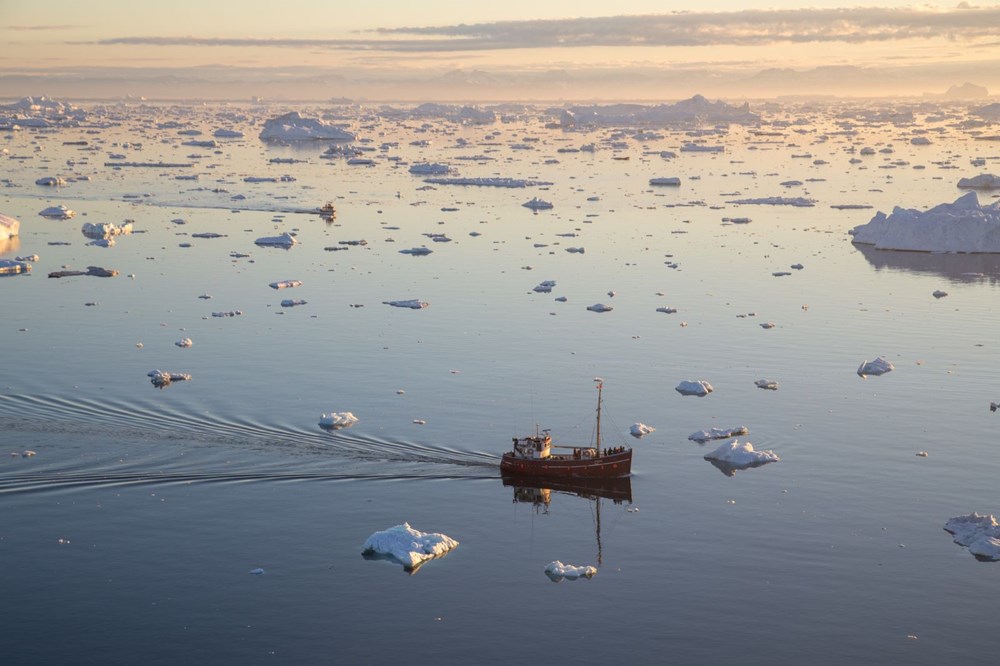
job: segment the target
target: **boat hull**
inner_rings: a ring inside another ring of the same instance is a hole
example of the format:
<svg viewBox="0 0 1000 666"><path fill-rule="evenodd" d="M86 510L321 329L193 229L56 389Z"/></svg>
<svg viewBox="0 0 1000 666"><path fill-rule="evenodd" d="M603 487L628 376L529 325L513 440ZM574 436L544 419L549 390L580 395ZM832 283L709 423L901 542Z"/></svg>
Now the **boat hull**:
<svg viewBox="0 0 1000 666"><path fill-rule="evenodd" d="M540 478L570 478L583 479L628 477L631 472L632 449L592 459L519 459L511 452L504 453L501 460L501 471L503 475Z"/></svg>

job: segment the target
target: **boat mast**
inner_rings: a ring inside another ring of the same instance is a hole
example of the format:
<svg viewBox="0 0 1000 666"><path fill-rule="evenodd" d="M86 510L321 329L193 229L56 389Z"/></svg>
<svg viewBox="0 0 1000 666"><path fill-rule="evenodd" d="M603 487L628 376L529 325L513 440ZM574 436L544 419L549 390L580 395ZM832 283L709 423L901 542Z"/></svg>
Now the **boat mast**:
<svg viewBox="0 0 1000 666"><path fill-rule="evenodd" d="M603 385L603 381L599 381L597 386L598 390L597 415L596 420L596 446L599 456L601 449L601 398Z"/></svg>

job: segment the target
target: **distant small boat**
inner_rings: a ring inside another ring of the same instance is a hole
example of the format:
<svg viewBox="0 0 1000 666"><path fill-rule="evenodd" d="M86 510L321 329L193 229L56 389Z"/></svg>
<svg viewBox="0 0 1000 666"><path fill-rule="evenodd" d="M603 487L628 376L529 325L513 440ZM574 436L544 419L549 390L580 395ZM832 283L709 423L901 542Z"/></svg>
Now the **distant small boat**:
<svg viewBox="0 0 1000 666"><path fill-rule="evenodd" d="M598 396L596 418L595 443L590 446L554 446L548 430L525 437L514 437L512 450L504 453L501 459L501 474L507 476L586 479L628 477L631 469L632 449L626 445L603 450L601 436L601 407L603 382L598 380ZM569 449L569 453L552 453L553 448Z"/></svg>

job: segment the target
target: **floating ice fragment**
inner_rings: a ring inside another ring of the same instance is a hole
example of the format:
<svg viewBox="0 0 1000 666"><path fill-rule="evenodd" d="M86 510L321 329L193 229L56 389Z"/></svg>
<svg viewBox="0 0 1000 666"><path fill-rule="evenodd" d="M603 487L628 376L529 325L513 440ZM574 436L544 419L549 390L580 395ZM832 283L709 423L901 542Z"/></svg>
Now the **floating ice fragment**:
<svg viewBox="0 0 1000 666"><path fill-rule="evenodd" d="M262 237L255 240L255 244L262 246L269 246L282 247L288 249L298 243L297 238L286 232L278 236L268 237Z"/></svg>
<svg viewBox="0 0 1000 666"><path fill-rule="evenodd" d="M742 435L747 435L749 431L746 426L740 426L726 429L720 428L712 428L708 430L702 430L691 434L688 439L699 443L703 443L712 440L729 438Z"/></svg>
<svg viewBox="0 0 1000 666"><path fill-rule="evenodd" d="M433 251L426 247L415 247L413 248L400 250L399 253L406 254L413 256L423 256L431 254Z"/></svg>
<svg viewBox="0 0 1000 666"><path fill-rule="evenodd" d="M962 178L958 183L958 188L977 189L1000 189L1000 177L992 174L981 174L971 178Z"/></svg>
<svg viewBox="0 0 1000 666"><path fill-rule="evenodd" d="M894 370L894 366L883 357L879 357L871 361L863 361L856 372L860 377L865 378L869 375L878 376Z"/></svg>
<svg viewBox="0 0 1000 666"><path fill-rule="evenodd" d="M649 185L654 186L680 186L680 177L659 177L657 178L651 178L649 181Z"/></svg>
<svg viewBox="0 0 1000 666"><path fill-rule="evenodd" d="M931 295L937 299L939 299L945 297L949 294L948 293L940 290L935 290Z"/></svg>
<svg viewBox="0 0 1000 666"><path fill-rule="evenodd" d="M633 437L640 438L655 431L654 427L638 422L630 426L630 433Z"/></svg>
<svg viewBox="0 0 1000 666"><path fill-rule="evenodd" d="M706 381L685 380L680 382L674 390L686 396L691 395L702 397L706 396L714 390L710 383Z"/></svg>
<svg viewBox="0 0 1000 666"><path fill-rule="evenodd" d="M599 303L587 307L586 309L590 311L601 313L606 312L613 310L613 307L609 305Z"/></svg>
<svg viewBox="0 0 1000 666"><path fill-rule="evenodd" d="M374 532L364 543L362 554L367 558L388 557L401 563L407 571L414 571L426 561L443 556L459 545L457 541L443 534L437 533L422 533L412 528L407 522L383 531Z"/></svg>
<svg viewBox="0 0 1000 666"><path fill-rule="evenodd" d="M816 200L800 197L787 198L785 197L763 197L761 198L750 198L726 201L727 204L758 205L784 205L796 207L811 207L815 206Z"/></svg>
<svg viewBox="0 0 1000 666"><path fill-rule="evenodd" d="M763 379L755 380L755 384L758 388L772 390L777 390L779 385L777 381L773 380Z"/></svg>
<svg viewBox="0 0 1000 666"><path fill-rule="evenodd" d="M158 370L153 370L146 374L151 378L151 383L158 388L163 388L175 381L186 381L191 380L191 375L184 373L169 372Z"/></svg>
<svg viewBox="0 0 1000 666"><path fill-rule="evenodd" d="M677 312L677 308L667 307L661 307L656 309L656 313L657 312L668 314L673 314Z"/></svg>
<svg viewBox="0 0 1000 666"><path fill-rule="evenodd" d="M533 291L539 293L551 293L553 287L556 286L556 281L552 280L547 280L542 282L538 285L533 288Z"/></svg>
<svg viewBox="0 0 1000 666"><path fill-rule="evenodd" d="M39 212L40 216L52 219L70 219L76 215L76 212L69 209L63 205L58 205L45 208Z"/></svg>
<svg viewBox="0 0 1000 666"><path fill-rule="evenodd" d="M270 283L269 286L273 289L280 290L278 289L292 288L302 286L303 283L299 280L283 280Z"/></svg>
<svg viewBox="0 0 1000 666"><path fill-rule="evenodd" d="M44 177L36 180L35 185L57 187L66 185L66 181L60 177L53 177Z"/></svg>
<svg viewBox="0 0 1000 666"><path fill-rule="evenodd" d="M98 223L84 223L81 228L81 231L84 236L94 239L105 239L120 235L127 235L133 233L133 223L130 221L126 221L121 225L116 225L110 222Z"/></svg>
<svg viewBox="0 0 1000 666"><path fill-rule="evenodd" d="M284 299L280 302L280 306L286 308L299 306L307 304L307 301L300 299Z"/></svg>
<svg viewBox="0 0 1000 666"><path fill-rule="evenodd" d="M249 574L254 575L263 575L266 571L262 568L256 568L248 572Z"/></svg>
<svg viewBox="0 0 1000 666"><path fill-rule="evenodd" d="M394 307L414 309L421 309L429 307L429 303L421 301L418 299L411 299L409 300L387 301L383 301L383 303Z"/></svg>
<svg viewBox="0 0 1000 666"><path fill-rule="evenodd" d="M545 574L554 582L559 582L564 579L573 580L581 578L591 579L599 571L593 566L579 566L564 564L560 561L556 560L547 565L545 569Z"/></svg>
<svg viewBox="0 0 1000 666"><path fill-rule="evenodd" d="M320 428L335 430L338 429L347 428L352 426L360 420L350 412L333 412L328 414L326 413L322 414L319 423Z"/></svg>
<svg viewBox="0 0 1000 666"><path fill-rule="evenodd" d="M1000 560L1000 526L992 515L981 515L975 512L965 516L953 517L946 522L944 529L953 535L954 542L967 547L972 554L978 559L992 561Z"/></svg>
<svg viewBox="0 0 1000 666"><path fill-rule="evenodd" d="M185 338L175 342L175 345L182 348L189 348L193 345L193 341L189 338Z"/></svg>
<svg viewBox="0 0 1000 666"><path fill-rule="evenodd" d="M0 259L0 275L15 275L30 272L32 268L31 264L19 261L7 259Z"/></svg>
<svg viewBox="0 0 1000 666"><path fill-rule="evenodd" d="M744 468L762 465L771 462L779 461L780 459L772 450L757 451L750 442L740 443L737 439L731 442L723 444L713 451L705 455L705 459L719 462L737 468Z"/></svg>
<svg viewBox="0 0 1000 666"><path fill-rule="evenodd" d="M535 197L530 200L521 206L534 210L544 210L553 208L553 204L547 201L541 199L537 197Z"/></svg>
<svg viewBox="0 0 1000 666"><path fill-rule="evenodd" d="M20 221L12 217L6 215L0 214L0 240L5 240L19 235Z"/></svg>
<svg viewBox="0 0 1000 666"><path fill-rule="evenodd" d="M772 322L766 322L760 324L761 328L766 329L772 329L776 327L776 324Z"/></svg>

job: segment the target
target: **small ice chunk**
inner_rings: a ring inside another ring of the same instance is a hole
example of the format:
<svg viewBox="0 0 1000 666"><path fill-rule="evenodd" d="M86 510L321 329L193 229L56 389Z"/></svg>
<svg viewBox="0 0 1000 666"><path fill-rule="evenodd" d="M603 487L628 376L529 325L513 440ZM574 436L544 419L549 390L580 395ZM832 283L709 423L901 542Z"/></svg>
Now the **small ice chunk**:
<svg viewBox="0 0 1000 666"><path fill-rule="evenodd" d="M613 307L609 305L599 303L586 307L587 310L600 313L612 311Z"/></svg>
<svg viewBox="0 0 1000 666"><path fill-rule="evenodd" d="M521 206L534 210L545 210L553 208L553 204L534 196L533 198Z"/></svg>
<svg viewBox="0 0 1000 666"><path fill-rule="evenodd" d="M277 289L292 288L302 286L303 283L299 280L283 280L281 281L273 282L268 285L273 289Z"/></svg>
<svg viewBox="0 0 1000 666"><path fill-rule="evenodd" d="M680 382L674 389L683 395L692 395L702 397L706 396L714 390L710 383L706 381L685 380Z"/></svg>
<svg viewBox="0 0 1000 666"><path fill-rule="evenodd" d="M656 178L651 178L649 181L649 185L654 186L680 186L680 177L658 177Z"/></svg>
<svg viewBox="0 0 1000 666"><path fill-rule="evenodd" d="M39 212L40 216L52 219L70 219L76 215L76 212L69 209L63 205L58 205L45 208Z"/></svg>
<svg viewBox="0 0 1000 666"><path fill-rule="evenodd" d="M940 290L935 290L932 294L933 298L939 299L948 296L948 293Z"/></svg>
<svg viewBox="0 0 1000 666"><path fill-rule="evenodd" d="M193 345L193 341L189 338L185 338L175 342L175 345L182 348L189 348Z"/></svg>
<svg viewBox="0 0 1000 666"><path fill-rule="evenodd" d="M560 561L556 560L548 564L545 569L545 574L554 582L558 582L564 579L575 580L581 577L591 579L598 571L596 567L588 565L584 566L577 566L568 564L564 564Z"/></svg>
<svg viewBox="0 0 1000 666"><path fill-rule="evenodd" d="M776 327L776 324L772 322L766 322L760 324L761 328L766 329L772 329Z"/></svg>
<svg viewBox="0 0 1000 666"><path fill-rule="evenodd" d="M404 249L399 251L399 253L406 254L413 256L423 256L431 254L433 251L426 247L413 247L415 248Z"/></svg>
<svg viewBox="0 0 1000 666"><path fill-rule="evenodd" d="M418 299L411 299L409 300L387 301L383 301L383 303L394 307L417 309L421 309L429 307L429 303L421 301Z"/></svg>
<svg viewBox="0 0 1000 666"><path fill-rule="evenodd" d="M657 312L669 314L673 314L677 312L677 308L667 307L661 307L656 309L656 313Z"/></svg>
<svg viewBox="0 0 1000 666"><path fill-rule="evenodd" d="M777 390L779 385L777 381L773 380L765 379L760 379L755 381L755 384L758 388L772 390Z"/></svg>
<svg viewBox="0 0 1000 666"><path fill-rule="evenodd" d="M894 366L883 357L879 357L871 361L863 361L856 372L860 377L865 378L869 375L878 376L894 370Z"/></svg>
<svg viewBox="0 0 1000 666"><path fill-rule="evenodd" d="M533 291L537 293L551 293L553 287L556 286L556 281L552 280L547 280L542 282L533 288Z"/></svg>
<svg viewBox="0 0 1000 666"><path fill-rule="evenodd" d="M736 468L762 465L771 462L779 461L780 459L772 450L757 451L750 442L740 442L735 439L731 442L723 444L713 451L705 455L704 459L720 462Z"/></svg>
<svg viewBox="0 0 1000 666"><path fill-rule="evenodd" d="M336 429L347 428L352 426L360 420L350 412L333 412L328 414L326 413L322 414L320 419L319 426L325 429Z"/></svg>
<svg viewBox="0 0 1000 666"><path fill-rule="evenodd" d="M192 379L191 375L186 373L181 373L162 371L157 369L146 373L151 379L151 383L158 388L163 388L175 381L187 381Z"/></svg>
<svg viewBox="0 0 1000 666"><path fill-rule="evenodd" d="M747 426L736 427L723 429L714 427L708 430L704 430L698 431L690 435L687 439L700 443L704 443L711 440L731 438L737 436L748 435L749 432Z"/></svg>
<svg viewBox="0 0 1000 666"><path fill-rule="evenodd" d="M638 422L630 426L630 433L633 437L640 438L655 431L654 427Z"/></svg>
<svg viewBox="0 0 1000 666"><path fill-rule="evenodd" d="M280 307L286 308L299 306L307 304L307 301L300 299L283 299L280 303Z"/></svg>
<svg viewBox="0 0 1000 666"><path fill-rule="evenodd" d="M457 541L443 534L437 533L423 533L413 529L407 522L383 531L374 532L363 544L363 555L367 557L386 556L398 561L408 570L413 571L426 561L443 556L459 545Z"/></svg>
<svg viewBox="0 0 1000 666"><path fill-rule="evenodd" d="M249 570L249 574L254 575L263 575L266 571L262 568L256 568L250 571Z"/></svg>

